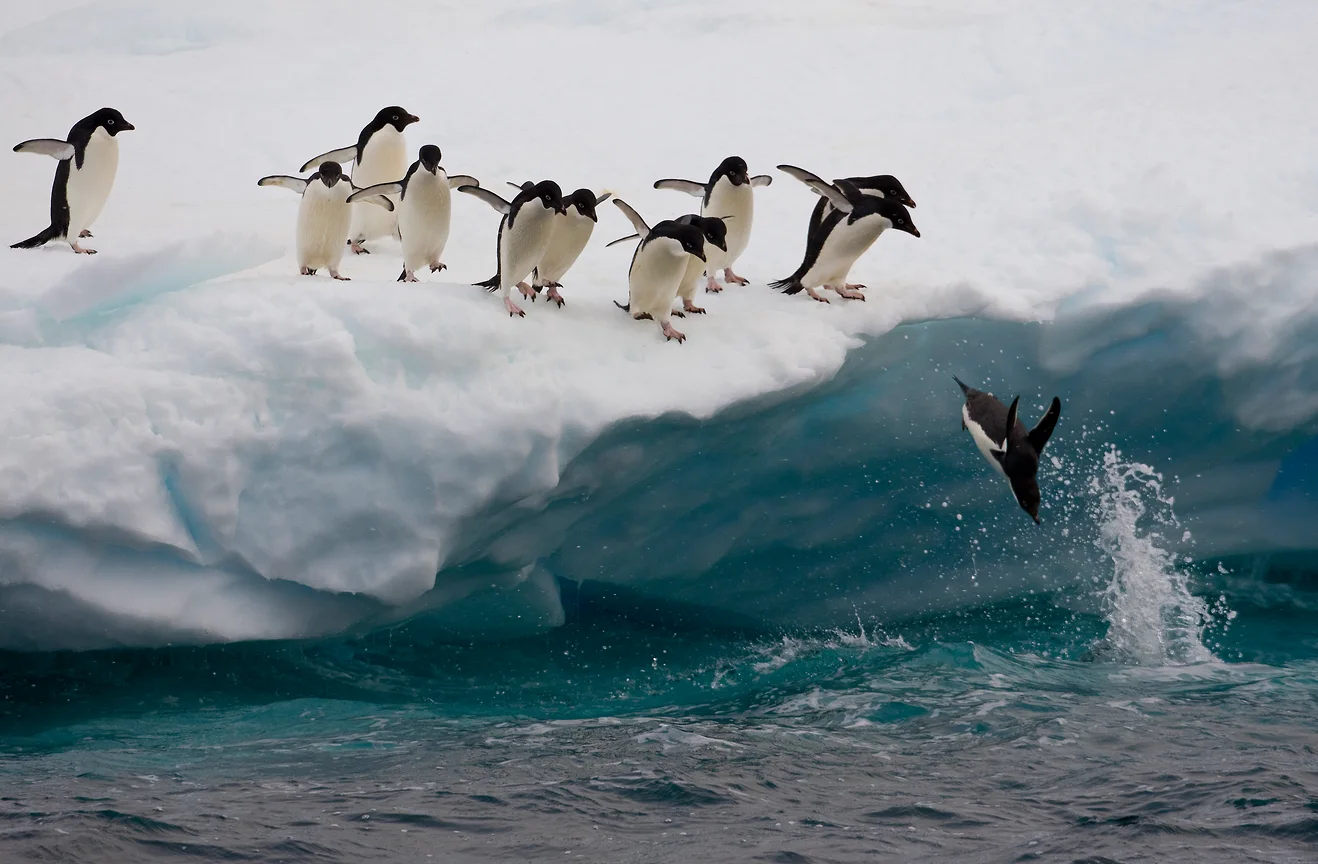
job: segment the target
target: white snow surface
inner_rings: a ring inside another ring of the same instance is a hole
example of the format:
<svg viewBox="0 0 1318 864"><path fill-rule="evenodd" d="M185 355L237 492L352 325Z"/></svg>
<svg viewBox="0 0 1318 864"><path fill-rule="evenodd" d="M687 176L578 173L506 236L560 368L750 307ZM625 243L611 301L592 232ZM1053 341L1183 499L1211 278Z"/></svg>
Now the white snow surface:
<svg viewBox="0 0 1318 864"><path fill-rule="evenodd" d="M58 244L0 254L0 585L44 588L97 621L110 642L306 637L335 630L382 606L406 607L434 586L456 544L459 525L492 501L544 494L574 456L614 422L681 411L702 419L749 398L811 385L834 375L852 348L904 321L967 315L1046 321L1065 303L1113 305L1210 284L1205 274L1314 242L1318 199L1318 4L1303 0L1252 3L1149 0L1064 4L1049 0L622 2L423 2L98 0L21 5L0 19L0 141L62 136L76 119L109 104L138 127L122 136L119 176L86 259ZM296 276L292 244L297 196L255 186L262 174L291 173L313 154L352 143L364 122L387 103L419 114L408 145L440 144L446 166L507 195L503 181L548 178L621 196L651 222L692 210L695 199L649 188L661 176L703 180L723 156L740 154L775 183L757 192L754 237L736 269L753 283L698 300L710 314L685 319L681 347L618 311L632 247L603 248L631 228L611 204L602 206L595 238L564 281L565 309L529 304L526 319L510 320L497 299L468 284L494 273L497 214L478 200L457 194L445 273L399 284L399 245L377 240L373 254L344 260L348 284ZM851 280L869 284L868 302L816 303L764 287L798 266L813 195L772 166L787 161L831 177L893 172L913 194L922 240L892 231L859 261ZM45 227L53 160L5 153L0 236L13 243ZM1255 293L1239 285L1238 319L1283 321L1313 300ZM456 583L427 602L475 590ZM544 581L524 572L511 588Z"/></svg>

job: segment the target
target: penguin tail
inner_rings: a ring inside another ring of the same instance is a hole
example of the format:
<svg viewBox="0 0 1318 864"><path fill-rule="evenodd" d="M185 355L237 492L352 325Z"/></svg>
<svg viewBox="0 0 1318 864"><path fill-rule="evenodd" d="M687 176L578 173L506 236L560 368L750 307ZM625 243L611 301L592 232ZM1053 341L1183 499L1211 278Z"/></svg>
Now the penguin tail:
<svg viewBox="0 0 1318 864"><path fill-rule="evenodd" d="M613 304L625 312L630 312L630 302L627 304L620 304L615 300Z"/></svg>
<svg viewBox="0 0 1318 864"><path fill-rule="evenodd" d="M58 237L59 233L53 225L32 237L14 244L9 248L20 249L26 249L37 248Z"/></svg>
<svg viewBox="0 0 1318 864"><path fill-rule="evenodd" d="M770 287L774 289L781 290L786 294L793 295L798 293L805 289L803 285L797 278L788 277L790 278L775 281L770 283Z"/></svg>
<svg viewBox="0 0 1318 864"><path fill-rule="evenodd" d="M971 388L959 379L957 376L953 375L954 380L960 387L965 395L969 395L972 388Z"/></svg>
<svg viewBox="0 0 1318 864"><path fill-rule="evenodd" d="M473 283L476 287L482 287L491 292L496 291L499 287L499 274L496 273L495 275L484 281Z"/></svg>

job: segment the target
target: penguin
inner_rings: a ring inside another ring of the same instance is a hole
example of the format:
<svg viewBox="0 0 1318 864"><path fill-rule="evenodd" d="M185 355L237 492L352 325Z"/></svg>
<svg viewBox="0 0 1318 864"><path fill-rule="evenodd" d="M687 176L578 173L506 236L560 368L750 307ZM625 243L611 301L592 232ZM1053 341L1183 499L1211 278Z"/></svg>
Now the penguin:
<svg viewBox="0 0 1318 864"><path fill-rule="evenodd" d="M892 175L873 175L871 176L842 178L862 193L896 200L908 208L915 208L916 204L899 180ZM832 212L832 206L825 197L821 197L811 214L807 233L816 230L826 214ZM864 290L865 285L848 283L844 287L850 291Z"/></svg>
<svg viewBox="0 0 1318 864"><path fill-rule="evenodd" d="M609 191L597 196L590 189L580 188L563 198L565 212L555 217L552 237L543 257L535 269L532 286L537 296L541 290L547 289L546 298L560 307L565 306L565 300L559 292L561 280L575 262L587 244L598 221L596 207L611 198ZM534 185L528 182L521 184L508 184L522 190Z"/></svg>
<svg viewBox="0 0 1318 864"><path fill-rule="evenodd" d="M300 172L312 170L325 161L353 162L352 182L359 188L399 181L406 173L408 166L408 152L403 131L409 125L420 119L398 106L390 106L380 110L361 131L355 145L330 151L311 159L301 167ZM374 208L359 208L354 211L351 235L347 241L355 254L368 253L363 241L397 233L397 214ZM390 196L394 203L398 203L397 196Z"/></svg>
<svg viewBox="0 0 1318 864"><path fill-rule="evenodd" d="M497 237L497 272L491 279L476 284L492 292L498 289L510 316L524 317L526 313L511 300L511 288L516 285L524 296L534 298L536 292L524 281L539 264L549 246L555 226L555 216L564 214L566 210L559 185L549 179L522 189L510 203L490 190L470 185L458 186L458 191L478 197L503 214Z"/></svg>
<svg viewBox="0 0 1318 864"><path fill-rule="evenodd" d="M265 176L258 181L258 186L277 186L302 194L297 223L297 251L301 275L313 275L322 267L326 267L334 280L350 281L338 272L351 224L352 208L347 201L356 190L351 181L344 177L341 165L334 161L325 161L306 179L284 175ZM357 199L391 211L395 208L393 202L386 197L376 195Z"/></svg>
<svg viewBox="0 0 1318 864"><path fill-rule="evenodd" d="M677 295L684 303L681 311L674 310L673 314L683 318L687 314L705 314L705 309L695 305L694 298L699 279L705 268L705 262L694 256L690 256L686 270L679 285ZM679 223L693 225L701 230L704 236L706 255L710 254L710 246L726 252L726 223L724 219L713 217L703 217L696 214L686 214L675 220ZM620 203L620 207L638 232L611 242L608 246L639 239L649 233L649 228L641 217L629 206Z"/></svg>
<svg viewBox="0 0 1318 864"><path fill-rule="evenodd" d="M428 144L420 148L417 161L412 163L401 181L373 185L355 192L347 199L349 204L378 195L397 201L397 219L403 254L403 267L397 282L418 282L416 271L428 265L432 273L447 268L440 259L447 243L451 224L451 189L464 185L479 186L479 180L468 175L448 175L440 165L442 154L439 146Z"/></svg>
<svg viewBox="0 0 1318 864"><path fill-rule="evenodd" d="M865 299L861 292L847 287L846 278L855 262L886 229L893 228L920 237L904 205L893 199L863 194L844 179L830 184L808 171L789 165L779 165L779 169L801 181L827 200L834 210L809 232L803 262L794 273L784 279L771 283L771 287L792 295L803 290L815 300L827 303L828 299L818 294L815 288L826 287L849 299Z"/></svg>
<svg viewBox="0 0 1318 864"><path fill-rule="evenodd" d="M704 236L698 227L673 220L664 220L648 230L634 253L629 270L629 299L627 305L615 303L619 308L630 313L634 319L653 319L658 322L667 342L675 338L681 345L686 336L671 326L672 307L690 258L694 257L704 264L706 260ZM635 211L619 199L613 199L616 205L631 217Z"/></svg>
<svg viewBox="0 0 1318 864"><path fill-rule="evenodd" d="M716 293L722 290L714 275L722 268L725 282L745 285L749 282L735 273L731 268L748 244L753 223L753 188L771 185L772 179L769 175L749 176L746 160L738 156L730 156L723 160L704 184L686 180L664 179L654 182L654 188L680 191L703 198L700 215L724 218L731 217L732 225L728 226L725 251L721 250L711 255L706 268L707 277L706 292Z"/></svg>
<svg viewBox="0 0 1318 864"><path fill-rule="evenodd" d="M90 228L103 209L112 188L117 169L119 150L117 134L136 129L118 110L106 107L78 121L71 129L66 140L34 139L22 142L13 148L15 152L47 155L59 160L52 187L50 208L51 224L35 236L14 244L10 248L37 248L52 240L66 240L76 254L96 254L96 250L81 246L78 241L91 236Z"/></svg>
<svg viewBox="0 0 1318 864"><path fill-rule="evenodd" d="M962 411L962 427L970 433L980 452L999 473L1006 478L1019 505L1029 514L1036 524L1040 522L1038 511L1041 496L1036 478L1040 457L1057 424L1061 409L1061 400L1055 396L1040 422L1028 432L1018 418L1019 396L1007 407L992 394L974 389L953 376L966 398Z"/></svg>

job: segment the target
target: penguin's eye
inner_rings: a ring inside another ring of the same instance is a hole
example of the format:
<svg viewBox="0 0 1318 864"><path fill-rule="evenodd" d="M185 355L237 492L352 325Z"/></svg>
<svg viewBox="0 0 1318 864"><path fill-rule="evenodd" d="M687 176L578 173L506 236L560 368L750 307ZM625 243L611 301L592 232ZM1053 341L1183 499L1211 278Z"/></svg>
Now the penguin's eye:
<svg viewBox="0 0 1318 864"><path fill-rule="evenodd" d="M111 126L116 122L112 119L108 119L106 124Z"/></svg>
<svg viewBox="0 0 1318 864"><path fill-rule="evenodd" d="M393 121L397 121L399 119L398 115L393 115L392 119Z"/></svg>

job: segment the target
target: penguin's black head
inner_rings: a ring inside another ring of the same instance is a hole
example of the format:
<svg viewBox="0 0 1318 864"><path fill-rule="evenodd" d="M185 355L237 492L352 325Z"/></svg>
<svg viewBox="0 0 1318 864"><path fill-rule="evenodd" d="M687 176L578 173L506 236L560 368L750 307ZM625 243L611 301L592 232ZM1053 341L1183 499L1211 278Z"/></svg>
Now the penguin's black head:
<svg viewBox="0 0 1318 864"><path fill-rule="evenodd" d="M332 161L328 161L321 164L317 170L318 177L324 184L328 188L332 188L342 179L343 173L341 165L337 162Z"/></svg>
<svg viewBox="0 0 1318 864"><path fill-rule="evenodd" d="M737 186L744 185L750 182L747 162L740 156L731 156L724 159L717 168L711 182L716 182L719 177L726 176L732 184Z"/></svg>
<svg viewBox="0 0 1318 864"><path fill-rule="evenodd" d="M696 216L691 223L700 229L706 242L710 243L723 251L727 251L726 241L727 229L724 218Z"/></svg>
<svg viewBox="0 0 1318 864"><path fill-rule="evenodd" d="M419 160L424 168L432 174L436 172L439 167L442 155L440 148L435 145L428 144L422 146L419 151Z"/></svg>
<svg viewBox="0 0 1318 864"><path fill-rule="evenodd" d="M872 196L868 196L872 201L873 209L891 222L893 228L911 234L916 237L921 236L905 206L892 198L879 198Z"/></svg>
<svg viewBox="0 0 1318 864"><path fill-rule="evenodd" d="M703 261L707 260L704 250L704 234L700 228L692 224L686 224L678 222L668 222L664 234L678 241L685 252L698 258Z"/></svg>
<svg viewBox="0 0 1318 864"><path fill-rule="evenodd" d="M598 221L596 210L597 199L594 193L588 189L582 188L576 190L564 199L565 208L575 208L579 214L596 222Z"/></svg>
<svg viewBox="0 0 1318 864"><path fill-rule="evenodd" d="M557 183L551 180L545 180L535 184L531 191L541 202L545 208L561 214L566 212L566 207L562 197L561 189Z"/></svg>
<svg viewBox="0 0 1318 864"><path fill-rule="evenodd" d="M1034 473L1022 476L1013 477L1009 474L1012 491L1021 507L1028 513L1037 525L1040 521L1038 514L1041 498L1040 491Z"/></svg>
<svg viewBox="0 0 1318 864"><path fill-rule="evenodd" d="M86 125L92 130L103 128L111 137L122 131L130 131L136 128L126 120L118 110L107 107L99 110L81 121L79 125Z"/></svg>
<svg viewBox="0 0 1318 864"><path fill-rule="evenodd" d="M401 133L409 124L418 122L419 118L411 114L399 106L390 106L379 110L371 125L374 129L381 129L388 125L392 126Z"/></svg>
<svg viewBox="0 0 1318 864"><path fill-rule="evenodd" d="M877 191L886 198L894 200L909 208L915 208L916 204L904 188L900 181L894 175L878 175L867 179L864 185Z"/></svg>

